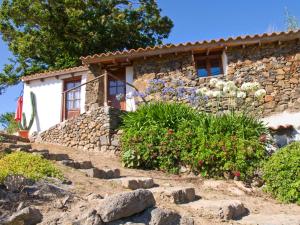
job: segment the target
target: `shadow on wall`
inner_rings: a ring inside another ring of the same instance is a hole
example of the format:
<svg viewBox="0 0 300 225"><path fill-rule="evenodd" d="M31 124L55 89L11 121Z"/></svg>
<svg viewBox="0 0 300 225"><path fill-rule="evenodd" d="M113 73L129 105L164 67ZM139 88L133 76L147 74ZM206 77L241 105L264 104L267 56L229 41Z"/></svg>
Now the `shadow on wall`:
<svg viewBox="0 0 300 225"><path fill-rule="evenodd" d="M39 116L37 109L38 104L37 99L35 94L34 96L35 98L36 108L32 110L35 110L35 117L36 131L38 134L41 130Z"/></svg>
<svg viewBox="0 0 300 225"><path fill-rule="evenodd" d="M275 142L275 143L278 147L279 148L283 147L295 141L300 141L300 135L299 131L295 129L292 125L287 125L289 126L280 126L275 129L271 128L270 129L271 134Z"/></svg>

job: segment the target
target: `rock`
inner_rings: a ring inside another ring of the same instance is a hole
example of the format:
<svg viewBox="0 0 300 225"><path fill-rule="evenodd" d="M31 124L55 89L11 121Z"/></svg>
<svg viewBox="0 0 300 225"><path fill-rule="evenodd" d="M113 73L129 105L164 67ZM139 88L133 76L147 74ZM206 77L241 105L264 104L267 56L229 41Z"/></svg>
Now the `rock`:
<svg viewBox="0 0 300 225"><path fill-rule="evenodd" d="M300 223L300 217L299 215L279 214L272 215L268 214L269 215L255 214L253 214L246 216L238 222L244 225L289 225L299 225Z"/></svg>
<svg viewBox="0 0 300 225"><path fill-rule="evenodd" d="M133 216L124 220L115 221L108 224L111 225L162 225L194 225L194 223L193 219L185 217L181 217L177 212L166 209L158 208L150 208L139 214Z"/></svg>
<svg viewBox="0 0 300 225"><path fill-rule="evenodd" d="M51 160L60 161L65 160L69 160L69 156L66 154L49 154L49 159Z"/></svg>
<svg viewBox="0 0 300 225"><path fill-rule="evenodd" d="M129 189L133 190L140 189L146 189L154 187L154 182L152 178L138 177L130 177L126 178L121 178L121 183L123 187Z"/></svg>
<svg viewBox="0 0 300 225"><path fill-rule="evenodd" d="M37 224L41 222L43 217L39 210L33 207L27 207L13 214L4 224L9 225L15 225L20 224L29 225L33 225Z"/></svg>
<svg viewBox="0 0 300 225"><path fill-rule="evenodd" d="M72 194L68 191L59 187L56 185L48 183L45 181L40 181L42 182L38 182L36 186L32 188L36 188L38 190L34 192L33 195L38 197L41 198L61 197L64 197Z"/></svg>
<svg viewBox="0 0 300 225"><path fill-rule="evenodd" d="M178 204L187 203L195 200L195 190L194 188L186 187L170 187L166 188L155 188L151 190L153 194L162 200L167 200L173 203Z"/></svg>
<svg viewBox="0 0 300 225"><path fill-rule="evenodd" d="M105 179L111 179L120 177L120 170L118 169L106 169L90 168L92 169L88 169L84 170L87 176L96 178Z"/></svg>
<svg viewBox="0 0 300 225"><path fill-rule="evenodd" d="M203 211L217 218L228 220L234 219L238 219L244 216L248 213L248 211L240 201L234 200L199 200L187 204L184 206L187 206L193 209Z"/></svg>
<svg viewBox="0 0 300 225"><path fill-rule="evenodd" d="M98 207L97 211L101 218L103 222L109 222L123 218L128 217L141 212L146 209L155 205L155 201L153 195L149 190L140 189L131 192L123 193L110 196L106 198L102 201L100 206Z"/></svg>
<svg viewBox="0 0 300 225"><path fill-rule="evenodd" d="M92 162L90 161L76 161L69 159L65 160L60 161L61 164L65 166L71 167L77 169L89 169L93 168Z"/></svg>
<svg viewBox="0 0 300 225"><path fill-rule="evenodd" d="M86 198L88 202L97 200L102 199L104 198L99 194L91 193L87 195Z"/></svg>
<svg viewBox="0 0 300 225"><path fill-rule="evenodd" d="M35 182L31 180L24 177L20 175L10 175L5 178L4 182L3 182L7 189L8 190L12 192L17 192L21 191L24 187L28 185L31 185Z"/></svg>
<svg viewBox="0 0 300 225"><path fill-rule="evenodd" d="M98 215L96 210L92 209L94 210L91 210L87 213L85 214L77 220L76 221L71 224L73 225L100 225L104 224L101 219L99 215Z"/></svg>

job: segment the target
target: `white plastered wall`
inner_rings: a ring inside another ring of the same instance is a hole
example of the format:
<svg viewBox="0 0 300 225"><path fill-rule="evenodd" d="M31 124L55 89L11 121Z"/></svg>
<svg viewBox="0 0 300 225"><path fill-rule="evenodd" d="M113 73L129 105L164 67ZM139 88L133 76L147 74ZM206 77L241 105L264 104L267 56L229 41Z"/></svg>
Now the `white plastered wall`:
<svg viewBox="0 0 300 225"><path fill-rule="evenodd" d="M134 89L134 88L128 85L126 85L126 111L135 111L136 109L135 101L133 95L135 90ZM126 67L126 82L133 84L134 76L133 67Z"/></svg>
<svg viewBox="0 0 300 225"><path fill-rule="evenodd" d="M225 51L223 51L222 54L222 59L223 71L224 75L227 75L228 61L227 55Z"/></svg>
<svg viewBox="0 0 300 225"><path fill-rule="evenodd" d="M35 94L36 100L36 116L32 127L30 130L30 135L34 132L40 132L44 131L57 124L61 122L62 103L63 80L72 76L69 74L59 76L58 80L54 77L46 78L43 81L39 80L33 80L28 83L24 83L23 106L23 111L26 115L27 123L28 124L31 116L32 110L30 96L31 91ZM80 110L82 114L85 110L85 85L81 87L81 95ZM75 73L74 76L81 76L81 82L82 84L86 82L86 73Z"/></svg>

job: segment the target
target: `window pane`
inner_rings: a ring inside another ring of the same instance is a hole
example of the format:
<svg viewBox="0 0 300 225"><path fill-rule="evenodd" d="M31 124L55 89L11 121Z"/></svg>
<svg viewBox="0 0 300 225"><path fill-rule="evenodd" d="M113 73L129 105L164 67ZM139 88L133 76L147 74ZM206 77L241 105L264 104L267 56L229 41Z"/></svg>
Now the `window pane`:
<svg viewBox="0 0 300 225"><path fill-rule="evenodd" d="M124 94L125 93L124 86L121 86L117 87L117 94Z"/></svg>
<svg viewBox="0 0 300 225"><path fill-rule="evenodd" d="M76 91L75 94L75 99L80 99L80 91Z"/></svg>
<svg viewBox="0 0 300 225"><path fill-rule="evenodd" d="M117 86L123 86L124 84L124 82L122 81L117 81Z"/></svg>
<svg viewBox="0 0 300 225"><path fill-rule="evenodd" d="M116 95L117 93L116 87L110 87L109 90L109 94L112 95Z"/></svg>
<svg viewBox="0 0 300 225"><path fill-rule="evenodd" d="M73 92L71 91L72 92L67 92L67 100L73 100L74 96Z"/></svg>
<svg viewBox="0 0 300 225"><path fill-rule="evenodd" d="M208 76L208 72L206 68L198 68L198 77L207 77Z"/></svg>
<svg viewBox="0 0 300 225"><path fill-rule="evenodd" d="M114 81L110 81L109 84L110 87L112 87L116 86L116 82Z"/></svg>
<svg viewBox="0 0 300 225"><path fill-rule="evenodd" d="M67 110L69 110L73 108L73 101L68 101L67 104Z"/></svg>
<svg viewBox="0 0 300 225"><path fill-rule="evenodd" d="M212 76L221 74L222 72L222 70L220 66L221 64L221 59L217 58L219 59L210 60L211 70L211 72L210 70Z"/></svg>
<svg viewBox="0 0 300 225"><path fill-rule="evenodd" d="M74 103L74 109L79 109L80 107L80 100L75 100Z"/></svg>
<svg viewBox="0 0 300 225"><path fill-rule="evenodd" d="M74 84L72 82L68 82L66 85L67 90L68 90L74 87Z"/></svg>
<svg viewBox="0 0 300 225"><path fill-rule="evenodd" d="M221 73L221 68L219 67L211 67L211 75L213 76L222 74Z"/></svg>

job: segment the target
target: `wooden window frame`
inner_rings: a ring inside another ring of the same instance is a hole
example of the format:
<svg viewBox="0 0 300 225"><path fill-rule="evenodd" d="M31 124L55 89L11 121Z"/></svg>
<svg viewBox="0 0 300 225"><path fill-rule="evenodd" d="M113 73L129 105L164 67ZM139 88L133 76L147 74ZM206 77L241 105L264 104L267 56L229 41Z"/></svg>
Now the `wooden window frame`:
<svg viewBox="0 0 300 225"><path fill-rule="evenodd" d="M223 68L223 64L222 53L217 53L219 54L207 55L209 56L198 55L194 55L195 64L197 73L197 76L200 78L210 77L217 76L219 75L212 75L211 72L211 61L216 60L220 61L219 62L220 72L219 76L220 75L224 73ZM205 68L207 72L207 76L199 76L198 71L200 67L199 64L200 64L199 61L205 62L206 67Z"/></svg>

